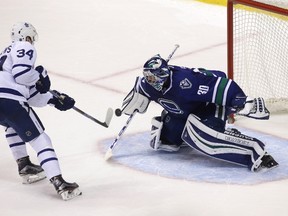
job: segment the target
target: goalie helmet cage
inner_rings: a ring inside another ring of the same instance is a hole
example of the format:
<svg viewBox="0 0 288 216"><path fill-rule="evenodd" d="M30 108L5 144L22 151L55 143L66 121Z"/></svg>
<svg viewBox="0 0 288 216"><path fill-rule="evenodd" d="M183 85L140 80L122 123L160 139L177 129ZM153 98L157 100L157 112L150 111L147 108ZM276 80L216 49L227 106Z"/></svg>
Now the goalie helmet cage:
<svg viewBox="0 0 288 216"><path fill-rule="evenodd" d="M228 56L228 77L236 81L248 96L255 97L263 97L270 112L275 113L283 112L288 113L288 0L228 0L227 11L227 24L228 48L227 52Z"/></svg>

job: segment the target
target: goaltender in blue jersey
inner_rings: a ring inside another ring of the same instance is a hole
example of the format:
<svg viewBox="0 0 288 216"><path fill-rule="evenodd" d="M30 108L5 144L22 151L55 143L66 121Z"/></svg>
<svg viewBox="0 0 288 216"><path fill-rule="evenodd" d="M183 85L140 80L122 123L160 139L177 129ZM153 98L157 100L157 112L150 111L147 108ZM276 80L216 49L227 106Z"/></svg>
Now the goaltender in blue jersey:
<svg viewBox="0 0 288 216"><path fill-rule="evenodd" d="M130 116L135 111L142 113L146 111L151 101L156 102L164 108L160 116L156 116L152 120L151 137L150 146L155 150L169 151L171 152L178 151L181 146L187 145L195 149L208 156L248 167L252 172L266 171L279 165L265 149L265 144L258 139L243 134L236 129L227 129L226 124L227 116L232 113L256 119L267 120L270 114L265 105L263 98L253 98L247 97L243 91L235 81L226 78L226 74L222 71L193 68L181 67L168 64L159 54L151 58L144 64L143 73L144 77L137 77L134 87L124 99L122 106L122 112Z"/></svg>

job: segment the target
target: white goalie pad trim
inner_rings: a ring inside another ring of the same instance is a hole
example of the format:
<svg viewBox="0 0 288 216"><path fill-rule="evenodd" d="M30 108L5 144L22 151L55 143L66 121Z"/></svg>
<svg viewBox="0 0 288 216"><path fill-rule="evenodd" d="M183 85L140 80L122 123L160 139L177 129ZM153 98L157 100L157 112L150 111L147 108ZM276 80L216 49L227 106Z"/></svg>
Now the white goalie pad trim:
<svg viewBox="0 0 288 216"><path fill-rule="evenodd" d="M151 136L150 145L154 150L158 150L158 149L161 144L160 138L161 132L163 126L163 122L158 120L160 117L161 119L160 115L159 117L153 117L151 122L152 126L151 131Z"/></svg>
<svg viewBox="0 0 288 216"><path fill-rule="evenodd" d="M189 136L196 146L204 152L210 155L219 154L233 153L247 155L253 155L253 151L246 147L251 147L256 151L258 155L264 155L265 153L264 149L261 148L259 144L250 137L246 136L242 134L234 134L228 131L224 133L219 132L212 129L202 123L196 115L190 114L188 118L183 132L187 130L187 133L183 133L182 136L183 139L186 140L184 136ZM213 138L215 138L219 141L214 142L210 141L203 136L204 133ZM195 131L195 127L202 131L201 135ZM251 156L253 163L256 161ZM223 141L232 143L230 144L224 143ZM188 144L190 143L185 142Z"/></svg>

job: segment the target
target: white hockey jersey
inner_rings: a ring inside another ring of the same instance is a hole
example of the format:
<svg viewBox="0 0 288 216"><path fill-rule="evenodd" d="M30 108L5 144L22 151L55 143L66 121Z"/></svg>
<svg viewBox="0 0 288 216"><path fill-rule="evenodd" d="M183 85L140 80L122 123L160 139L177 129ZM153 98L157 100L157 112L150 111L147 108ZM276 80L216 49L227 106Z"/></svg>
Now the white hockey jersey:
<svg viewBox="0 0 288 216"><path fill-rule="evenodd" d="M5 49L0 55L0 98L4 98L11 99L19 101L27 102L33 106L43 106L47 105L48 100L53 96L49 93L41 94L36 90L35 85L39 78L39 72L34 69L34 65L37 57L37 53L33 45L28 42L22 42L18 41L13 43Z"/></svg>

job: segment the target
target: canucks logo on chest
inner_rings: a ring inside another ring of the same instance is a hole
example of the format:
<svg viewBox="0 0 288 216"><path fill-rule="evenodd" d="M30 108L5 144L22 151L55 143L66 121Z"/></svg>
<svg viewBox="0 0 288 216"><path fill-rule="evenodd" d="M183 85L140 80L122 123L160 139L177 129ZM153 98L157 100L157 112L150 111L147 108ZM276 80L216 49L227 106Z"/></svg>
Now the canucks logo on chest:
<svg viewBox="0 0 288 216"><path fill-rule="evenodd" d="M186 78L180 82L179 86L183 89L190 89L192 87L192 83Z"/></svg>

